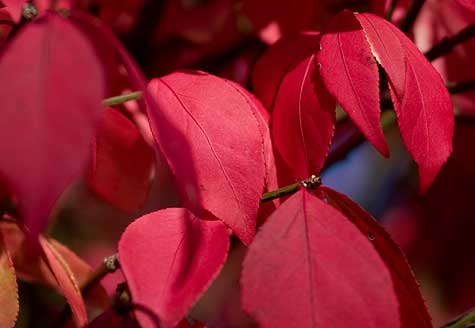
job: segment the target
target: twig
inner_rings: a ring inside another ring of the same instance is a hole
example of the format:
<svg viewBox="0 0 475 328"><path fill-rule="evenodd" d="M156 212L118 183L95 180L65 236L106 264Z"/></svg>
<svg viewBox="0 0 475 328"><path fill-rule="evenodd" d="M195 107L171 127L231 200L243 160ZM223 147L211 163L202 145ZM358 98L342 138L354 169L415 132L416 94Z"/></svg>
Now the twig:
<svg viewBox="0 0 475 328"><path fill-rule="evenodd" d="M417 18L421 9L425 2L425 0L413 0L410 6L407 11L405 16L401 21L399 25L399 29L402 31L407 34L411 29L413 27L414 23Z"/></svg>
<svg viewBox="0 0 475 328"><path fill-rule="evenodd" d="M445 37L439 42L435 45L427 52L425 54L426 58L430 61L432 61L452 51L456 46L469 40L470 39L475 37L475 23L471 23L454 35L449 37L449 36Z"/></svg>
<svg viewBox="0 0 475 328"><path fill-rule="evenodd" d="M94 289L107 274L115 272L119 267L118 256L119 255L115 254L110 256L105 257L103 261L100 266L96 268L82 285L80 288L82 296L85 297ZM62 311L54 322L51 326L61 328L67 323L71 316L71 309L68 303Z"/></svg>
<svg viewBox="0 0 475 328"><path fill-rule="evenodd" d="M292 184L267 193L263 194L261 199L261 203L269 202L277 198L283 197L294 193L302 187L310 189L315 189L319 187L322 183L321 178L313 175L307 179Z"/></svg>
<svg viewBox="0 0 475 328"><path fill-rule="evenodd" d="M132 100L137 100L141 99L143 95L141 91L137 91L133 92L104 99L102 103L104 107L107 107L119 105Z"/></svg>
<svg viewBox="0 0 475 328"><path fill-rule="evenodd" d="M398 2L398 0L392 0L387 11L385 16L386 20L391 21L393 14Z"/></svg>
<svg viewBox="0 0 475 328"><path fill-rule="evenodd" d="M114 273L119 267L118 254L114 254L105 258L101 264L89 277L80 288L83 297L86 297L91 290L98 285L105 276L110 273Z"/></svg>
<svg viewBox="0 0 475 328"><path fill-rule="evenodd" d="M441 327L442 328L462 328L473 327L475 324L475 310L471 309L450 322Z"/></svg>

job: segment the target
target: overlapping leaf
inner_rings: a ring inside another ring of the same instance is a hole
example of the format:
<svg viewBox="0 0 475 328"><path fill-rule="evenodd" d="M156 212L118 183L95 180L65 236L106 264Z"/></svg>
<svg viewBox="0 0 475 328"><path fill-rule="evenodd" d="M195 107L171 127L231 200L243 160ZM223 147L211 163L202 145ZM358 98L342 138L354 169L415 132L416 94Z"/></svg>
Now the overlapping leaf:
<svg viewBox="0 0 475 328"><path fill-rule="evenodd" d="M73 273L69 268L68 264L64 260L61 255L51 242L47 238L40 237L40 243L47 259L50 268L53 273L71 308L74 320L77 326L82 327L87 324L87 314L86 309L77 280L75 278Z"/></svg>
<svg viewBox="0 0 475 328"><path fill-rule="evenodd" d="M282 38L268 49L257 62L252 73L252 84L254 93L262 102L268 110L272 111L274 106L275 99L283 79L290 70L299 63L308 58L314 53L318 46L318 32L306 32L297 35Z"/></svg>
<svg viewBox="0 0 475 328"><path fill-rule="evenodd" d="M169 208L143 216L130 225L123 234L119 243L119 257L122 269L126 278L134 303L145 306L155 313L164 327L174 327L185 315L218 274L226 259L229 246L229 238L227 229L221 221L207 221L198 219L186 209L180 208ZM137 318L144 328L155 326L147 314L136 311Z"/></svg>
<svg viewBox="0 0 475 328"><path fill-rule="evenodd" d="M317 54L317 61L320 66L320 73L327 89L348 114L365 136L382 155L388 156L389 153L380 122L379 77L377 64L373 57L363 29L352 13L348 11L344 11L333 18L326 31L321 37L320 50Z"/></svg>
<svg viewBox="0 0 475 328"><path fill-rule="evenodd" d="M223 79L201 72L177 72L150 82L149 90L159 106L159 111L151 110L149 114L155 139L175 176L176 181L186 207L198 214L203 208L227 224L246 245L250 243L255 233L257 211L264 186L265 166L263 151L263 141L255 111L250 107L249 100L234 85Z"/></svg>
<svg viewBox="0 0 475 328"><path fill-rule="evenodd" d="M343 327L349 324L356 327L400 327L399 306L391 278L391 271L381 258L369 239L342 214L306 190L302 190L290 198L273 213L262 227L250 248L243 265L242 280L243 306L258 322L261 327Z"/></svg>
<svg viewBox="0 0 475 328"><path fill-rule="evenodd" d="M328 198L328 202L336 208L352 222L360 230L363 235L366 234L390 270L392 282L398 298L401 327L432 327L431 320L413 273L404 255L397 244L392 240L390 235L380 226L372 216L346 196L326 187L322 187L323 194Z"/></svg>
<svg viewBox="0 0 475 328"><path fill-rule="evenodd" d="M50 257L47 257L31 248L31 244L24 233L15 222L2 222L0 225L0 230L4 237L6 247L11 256L18 279L31 283L41 284L52 288L63 294L67 294L64 288L69 289L74 288L74 286L83 284L89 277L92 272L91 267L68 248L53 239L47 239L48 246L55 251L49 252ZM109 304L108 296L103 287L99 284L89 292L87 299L92 306L101 309L107 308ZM71 277L71 284L65 280L63 284L59 284L59 279L55 276L58 274L63 277ZM57 271L53 271L50 262L50 258L56 263L55 267ZM44 236L39 236L42 241L46 240Z"/></svg>
<svg viewBox="0 0 475 328"><path fill-rule="evenodd" d="M15 272L10 254L10 253L4 242L3 234L0 230L0 309L1 307L0 316L0 327L10 328L14 327L19 310L18 289Z"/></svg>
<svg viewBox="0 0 475 328"><path fill-rule="evenodd" d="M89 147L101 109L104 88L101 67L89 43L77 28L68 20L52 13L47 13L23 28L5 49L0 59L0 107L2 111L2 120L0 120L0 151L3 155L0 164L0 171L11 185L17 197L21 213L33 235L37 235L44 227L55 203L65 189L82 171L89 155Z"/></svg>
<svg viewBox="0 0 475 328"><path fill-rule="evenodd" d="M374 55L388 75L391 94L403 140L406 147L419 166L420 180L420 190L425 191L431 184L452 151L452 141L454 126L454 120L453 109L449 94L439 74L431 64L410 40L392 24L381 18L370 14L357 14L356 17L363 28L370 44Z"/></svg>
<svg viewBox="0 0 475 328"><path fill-rule="evenodd" d="M145 141L135 125L119 112L113 109L107 109L104 114L103 120L97 133L93 157L93 164L88 181L91 188L105 199L119 208L128 212L132 212L142 207L147 197L151 182L151 176L154 163L154 151Z"/></svg>

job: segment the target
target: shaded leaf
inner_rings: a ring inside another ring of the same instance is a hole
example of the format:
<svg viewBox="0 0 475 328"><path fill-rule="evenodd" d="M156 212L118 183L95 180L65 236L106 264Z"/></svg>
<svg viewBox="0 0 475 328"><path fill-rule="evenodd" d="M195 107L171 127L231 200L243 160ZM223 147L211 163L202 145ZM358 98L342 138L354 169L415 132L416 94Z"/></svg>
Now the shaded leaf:
<svg viewBox="0 0 475 328"><path fill-rule="evenodd" d="M10 254L4 242L3 234L0 230L0 309L1 307L0 316L0 327L10 328L14 327L16 322L19 310L18 289L15 272Z"/></svg>
<svg viewBox="0 0 475 328"><path fill-rule="evenodd" d="M61 289L71 308L74 320L77 326L82 327L87 324L87 315L85 306L78 283L74 276L74 274L65 260L52 243L47 238L41 237L39 240L47 260L49 266L56 279L58 284Z"/></svg>
<svg viewBox="0 0 475 328"><path fill-rule="evenodd" d="M250 247L243 265L242 284L243 308L255 317L261 327L343 327L349 324L356 327L400 327L397 299L391 281L391 272L366 236L359 231L349 220L332 207L305 190L301 190L286 201L273 213L262 227Z"/></svg>
<svg viewBox="0 0 475 328"><path fill-rule="evenodd" d="M348 114L365 136L382 155L388 156L389 152L380 123L379 77L377 64L374 59L362 28L352 12L344 11L333 18L327 30L322 36L320 44L322 49L317 53L317 60L320 65L320 73L327 89Z"/></svg>
<svg viewBox="0 0 475 328"><path fill-rule="evenodd" d="M245 244L249 244L255 233L257 211L264 186L265 166L263 151L263 141L256 115L247 98L232 84L223 79L205 73L192 71L174 73L161 78L152 80L149 85L149 90L159 106L157 111L151 109L149 114L155 138L174 175L185 206L199 214L203 208L208 211L227 224Z"/></svg>
<svg viewBox="0 0 475 328"><path fill-rule="evenodd" d="M100 66L92 48L78 29L68 20L52 13L48 13L26 25L6 47L0 60L0 102L3 118L0 122L0 153L9 155L1 157L0 170L15 191L22 217L35 237L44 228L51 211L62 192L82 171L89 155L89 145L94 133L97 120L100 116L103 93L103 79Z"/></svg>
<svg viewBox="0 0 475 328"><path fill-rule="evenodd" d="M318 70L315 65L314 54L302 61L287 73L279 89L272 115L272 134L275 146L290 170L293 178L299 180L303 180L314 174L318 174L322 167L328 151L334 128L335 112L335 102L321 82Z"/></svg>
<svg viewBox="0 0 475 328"><path fill-rule="evenodd" d="M62 289L44 256L31 247L30 241L16 223L8 222L0 222L0 230L4 236L6 247L11 255L12 259L18 279L31 283L43 284L54 289L60 293L63 293ZM69 249L55 240L50 238L49 242L67 264L66 270L71 272L80 286L87 280L92 272L91 268L88 264ZM107 308L109 301L108 295L102 286L99 284L89 293L87 298L90 304L101 309Z"/></svg>
<svg viewBox="0 0 475 328"><path fill-rule="evenodd" d="M401 324L401 327L432 327L431 320L423 298L419 289L419 286L411 269L404 255L397 244L393 241L391 237L379 223L368 213L346 196L331 189L323 186L321 190L328 199L329 203L337 209L344 215L365 235L372 239L372 243L391 272L392 283L398 299Z"/></svg>
<svg viewBox="0 0 475 328"><path fill-rule="evenodd" d="M155 159L153 150L145 141L136 126L117 110L107 109L104 114L103 120L98 130L94 149L92 169L88 178L89 185L95 192L115 206L127 212L132 212L143 206L150 188L152 171Z"/></svg>
<svg viewBox="0 0 475 328"><path fill-rule="evenodd" d="M172 327L180 321L216 277L224 263L229 247L229 238L226 227L219 221L207 221L198 219L185 209L179 208L170 208L142 216L129 226L123 234L119 243L119 259L133 299L134 304L146 306L153 311L165 327ZM137 319L144 328L154 327L153 323L146 314L136 311Z"/></svg>

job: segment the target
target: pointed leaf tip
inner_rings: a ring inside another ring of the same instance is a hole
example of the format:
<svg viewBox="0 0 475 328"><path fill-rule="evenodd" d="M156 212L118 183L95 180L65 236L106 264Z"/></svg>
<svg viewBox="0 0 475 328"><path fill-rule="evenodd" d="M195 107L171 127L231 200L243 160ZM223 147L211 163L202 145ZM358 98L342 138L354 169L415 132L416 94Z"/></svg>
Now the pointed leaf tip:
<svg viewBox="0 0 475 328"><path fill-rule="evenodd" d="M157 110L149 107L149 115L156 142L175 176L178 188L185 206L199 215L203 208L228 225L244 244L250 244L255 233L257 212L264 185L266 167L263 150L263 138L255 111L251 107L249 100L235 85L215 76L201 72L188 71L173 73L159 79L152 80L149 85L150 94L159 106Z"/></svg>
<svg viewBox="0 0 475 328"><path fill-rule="evenodd" d="M364 32L353 12L343 11L332 19L326 31L322 36L320 44L320 50L317 54L317 61L320 65L320 72L325 85L330 93L348 114L365 136L382 155L389 157L389 151L381 126L380 115L379 76L377 62L374 58Z"/></svg>

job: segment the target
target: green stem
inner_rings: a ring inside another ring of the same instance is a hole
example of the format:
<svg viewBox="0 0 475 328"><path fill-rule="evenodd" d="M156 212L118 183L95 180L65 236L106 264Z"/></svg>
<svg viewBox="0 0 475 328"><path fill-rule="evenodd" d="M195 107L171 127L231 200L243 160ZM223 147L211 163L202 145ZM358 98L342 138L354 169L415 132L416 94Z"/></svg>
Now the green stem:
<svg viewBox="0 0 475 328"><path fill-rule="evenodd" d="M475 310L471 309L454 320L441 327L442 328L464 328L469 326L475 324Z"/></svg>
<svg viewBox="0 0 475 328"><path fill-rule="evenodd" d="M139 91L134 91L136 92L133 92L121 95L108 98L104 100L103 101L103 106L106 107L114 106L119 105L132 100L137 100L141 99L143 94Z"/></svg>

